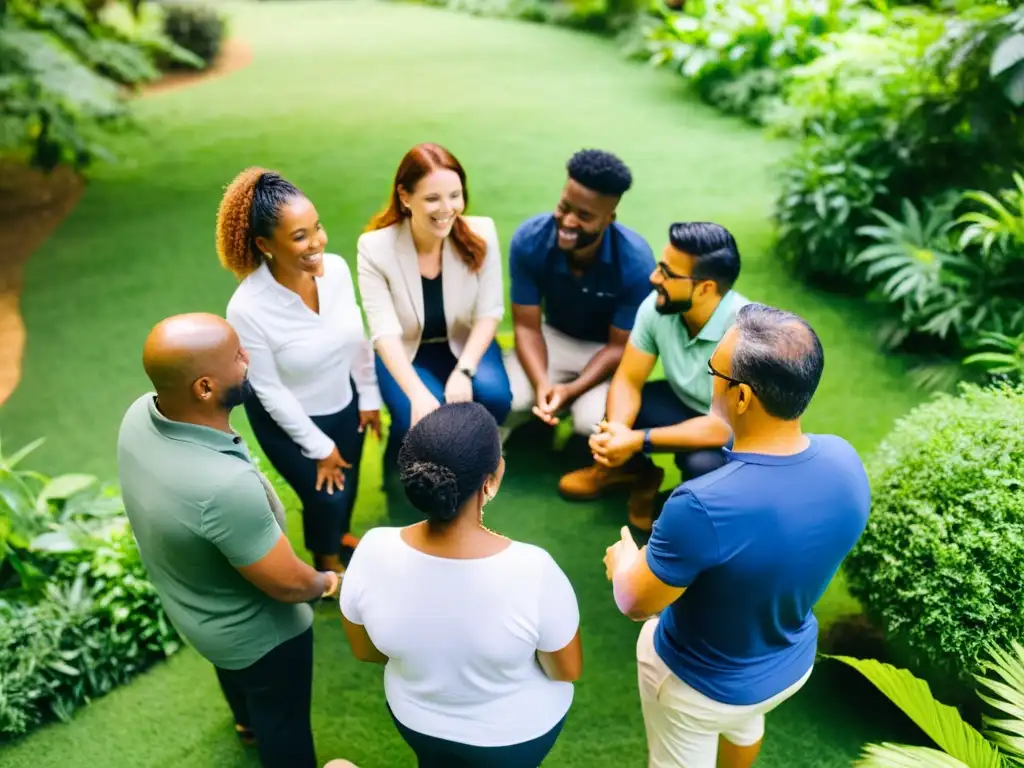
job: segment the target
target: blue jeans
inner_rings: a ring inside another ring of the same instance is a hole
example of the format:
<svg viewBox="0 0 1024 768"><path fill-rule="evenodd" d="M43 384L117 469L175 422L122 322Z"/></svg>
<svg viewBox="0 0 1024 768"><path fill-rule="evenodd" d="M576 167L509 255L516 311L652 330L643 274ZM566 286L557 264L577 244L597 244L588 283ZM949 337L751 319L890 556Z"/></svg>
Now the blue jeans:
<svg viewBox="0 0 1024 768"><path fill-rule="evenodd" d="M499 424L503 424L511 409L512 393L500 348L495 340L488 348L479 362L472 385L473 399L487 408ZM392 457L396 457L401 441L410 428L411 416L411 405L409 399L378 356L375 361L380 392L391 418L387 452ZM421 381L440 403L444 403L444 391L447 380L456 367L457 361L446 342L421 345L412 364Z"/></svg>

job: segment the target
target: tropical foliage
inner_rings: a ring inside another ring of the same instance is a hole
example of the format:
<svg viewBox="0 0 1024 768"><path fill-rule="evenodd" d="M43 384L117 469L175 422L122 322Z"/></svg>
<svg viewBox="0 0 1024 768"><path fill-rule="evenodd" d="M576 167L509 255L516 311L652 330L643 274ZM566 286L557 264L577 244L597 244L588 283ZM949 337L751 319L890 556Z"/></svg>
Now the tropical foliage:
<svg viewBox="0 0 1024 768"><path fill-rule="evenodd" d="M979 699L1004 716L984 718L984 732L980 732L964 720L957 709L937 701L928 684L907 671L879 661L837 656L827 657L845 664L862 674L906 714L938 748L887 743L867 745L855 767L860 768L1011 768L1024 762L1024 647L1012 640L1006 649L993 644L986 645L987 656L974 680Z"/></svg>
<svg viewBox="0 0 1024 768"><path fill-rule="evenodd" d="M81 705L123 683L158 660L176 651L181 644L146 576L117 492L88 475L72 474L50 478L20 466L39 442L6 457L0 450L0 739L19 735L52 718L67 719Z"/></svg>
<svg viewBox="0 0 1024 768"><path fill-rule="evenodd" d="M172 42L162 31L146 25L127 25L107 16L106 4L67 0L12 0L0 4L0 155L21 158L46 171L64 163L83 170L98 160L113 159L108 147L109 134L132 127L126 89L159 78L158 60L176 61L198 67L203 63L196 55Z"/></svg>

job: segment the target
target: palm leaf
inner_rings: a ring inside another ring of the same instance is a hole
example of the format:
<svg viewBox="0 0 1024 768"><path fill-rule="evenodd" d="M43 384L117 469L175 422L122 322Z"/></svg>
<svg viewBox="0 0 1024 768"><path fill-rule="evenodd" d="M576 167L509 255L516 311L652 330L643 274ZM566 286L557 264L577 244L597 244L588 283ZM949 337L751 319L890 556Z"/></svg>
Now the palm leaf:
<svg viewBox="0 0 1024 768"><path fill-rule="evenodd" d="M1024 758L1024 648L1014 639L1008 651L991 645L987 651L992 660L981 663L981 673L974 675L982 689L987 689L991 696L979 691L978 695L986 703L1009 716L1005 718L984 717L988 737L1001 748L1004 753L1016 758ZM994 673L998 680L986 676L987 671Z"/></svg>
<svg viewBox="0 0 1024 768"><path fill-rule="evenodd" d="M883 743L879 745L867 745L861 758L854 764L854 768L972 768L964 763L946 754L930 748Z"/></svg>
<svg viewBox="0 0 1024 768"><path fill-rule="evenodd" d="M862 674L894 703L944 751L971 768L1004 768L1004 762L1000 753L981 733L965 722L955 708L938 702L933 696L927 683L906 670L871 659L859 659L843 656L827 656L850 666Z"/></svg>

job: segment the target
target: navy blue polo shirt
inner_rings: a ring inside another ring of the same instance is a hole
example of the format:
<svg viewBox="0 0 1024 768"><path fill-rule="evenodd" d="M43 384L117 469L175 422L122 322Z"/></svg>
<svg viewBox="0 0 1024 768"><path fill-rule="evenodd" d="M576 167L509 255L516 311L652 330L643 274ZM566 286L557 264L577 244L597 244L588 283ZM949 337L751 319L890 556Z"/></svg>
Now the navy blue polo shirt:
<svg viewBox="0 0 1024 768"><path fill-rule="evenodd" d="M606 231L593 264L579 279L570 270L567 256L557 248L557 224L552 214L541 214L528 219L517 228L510 242L509 253L512 304L543 307L545 322L553 328L571 337L592 342L607 343L611 325L628 333L632 328L637 310L652 289L649 279L656 266L652 249L641 235L614 221Z"/></svg>
<svg viewBox="0 0 1024 768"><path fill-rule="evenodd" d="M809 435L809 447L795 455L783 456L726 451L728 462L720 469L683 483L666 502L647 545L646 559L652 573L667 585L687 588L661 615L654 639L655 651L678 678L716 702L740 706L761 703L797 683L814 665L819 628L812 610L867 525L871 487L855 448L837 435Z"/></svg>

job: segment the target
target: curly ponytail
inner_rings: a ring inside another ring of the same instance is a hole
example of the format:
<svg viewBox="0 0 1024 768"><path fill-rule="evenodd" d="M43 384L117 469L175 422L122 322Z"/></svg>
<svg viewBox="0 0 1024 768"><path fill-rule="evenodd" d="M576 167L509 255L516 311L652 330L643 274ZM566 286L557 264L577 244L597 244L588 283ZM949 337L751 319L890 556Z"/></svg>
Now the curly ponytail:
<svg viewBox="0 0 1024 768"><path fill-rule="evenodd" d="M259 167L250 167L239 173L227 187L219 206L216 225L216 246L220 263L240 279L244 278L260 267L264 259L255 242L257 237L271 238L277 224L281 206L295 197L303 196L299 189L275 172Z"/></svg>

